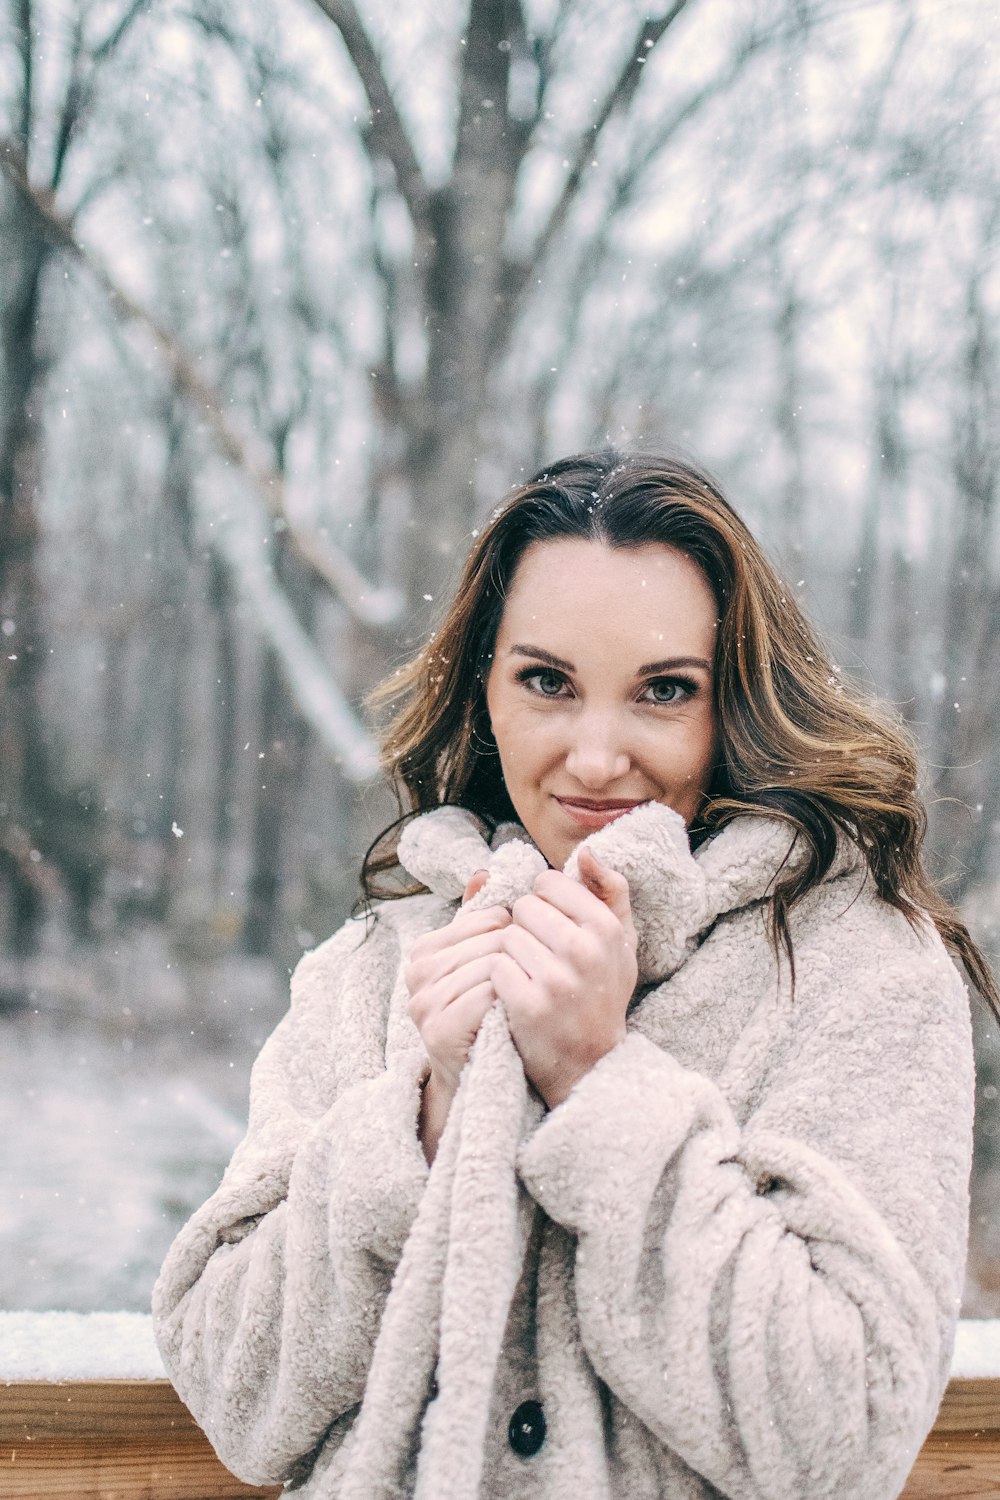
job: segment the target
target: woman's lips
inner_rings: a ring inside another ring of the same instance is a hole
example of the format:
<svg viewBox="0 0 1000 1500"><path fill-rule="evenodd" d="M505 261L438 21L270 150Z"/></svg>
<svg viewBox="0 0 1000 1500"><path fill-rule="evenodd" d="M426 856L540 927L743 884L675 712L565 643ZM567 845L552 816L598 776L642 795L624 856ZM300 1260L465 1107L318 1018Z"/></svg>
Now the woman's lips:
<svg viewBox="0 0 1000 1500"><path fill-rule="evenodd" d="M642 805L643 798L632 801L610 800L603 802L592 800L579 800L557 797L556 800L569 817L581 827L590 830L600 829L636 807Z"/></svg>

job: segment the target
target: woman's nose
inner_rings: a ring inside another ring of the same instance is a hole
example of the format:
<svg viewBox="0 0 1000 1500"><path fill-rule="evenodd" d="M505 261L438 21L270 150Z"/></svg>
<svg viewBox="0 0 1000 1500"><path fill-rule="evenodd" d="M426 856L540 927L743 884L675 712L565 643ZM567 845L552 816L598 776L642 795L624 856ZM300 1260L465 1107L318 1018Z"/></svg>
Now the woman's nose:
<svg viewBox="0 0 1000 1500"><path fill-rule="evenodd" d="M578 720L566 758L566 769L582 785L596 790L610 784L627 774L631 763L627 748L612 723L602 717L587 715Z"/></svg>

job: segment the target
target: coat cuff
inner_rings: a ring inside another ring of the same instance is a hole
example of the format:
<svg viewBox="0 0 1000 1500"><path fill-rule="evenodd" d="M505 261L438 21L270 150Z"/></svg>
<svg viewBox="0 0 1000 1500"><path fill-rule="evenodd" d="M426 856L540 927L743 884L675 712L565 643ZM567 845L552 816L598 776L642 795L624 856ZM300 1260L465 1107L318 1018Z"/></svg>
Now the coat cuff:
<svg viewBox="0 0 1000 1500"><path fill-rule="evenodd" d="M685 1141L700 1116L705 1115L706 1091L718 1094L707 1080L687 1069L646 1037L632 1032L578 1081L567 1097L547 1115L519 1151L518 1172L527 1189L549 1217L576 1234L615 1226L632 1219L636 1202L652 1196L667 1162Z"/></svg>
<svg viewBox="0 0 1000 1500"><path fill-rule="evenodd" d="M417 1130L422 1084L429 1070L425 1056L417 1052L402 1055L388 1072L355 1085L343 1094L329 1113L336 1116L336 1127L330 1131L331 1145L329 1211L333 1236L344 1248L369 1253L395 1267L420 1205L429 1171Z"/></svg>

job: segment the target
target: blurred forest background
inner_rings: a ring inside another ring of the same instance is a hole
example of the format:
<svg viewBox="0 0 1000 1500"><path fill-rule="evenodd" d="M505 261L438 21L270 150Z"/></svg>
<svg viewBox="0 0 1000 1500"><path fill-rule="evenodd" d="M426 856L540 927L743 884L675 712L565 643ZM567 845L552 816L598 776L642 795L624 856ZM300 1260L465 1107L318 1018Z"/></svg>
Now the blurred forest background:
<svg viewBox="0 0 1000 1500"><path fill-rule="evenodd" d="M1000 950L1000 495L1000 78L997 5L986 0L681 0L433 0L276 0L0 0L0 1117L3 1224L0 1299L7 1307L145 1307L157 1263L178 1223L212 1187L240 1132L249 1062L286 1003L288 969L351 909L361 851L393 813L360 706L366 691L423 639L473 530L515 481L553 456L600 443L684 445L714 469L837 651L839 665L894 699L924 748L932 862L989 952ZM978 1004L979 1106L967 1315L1000 1315L1000 1042Z"/></svg>

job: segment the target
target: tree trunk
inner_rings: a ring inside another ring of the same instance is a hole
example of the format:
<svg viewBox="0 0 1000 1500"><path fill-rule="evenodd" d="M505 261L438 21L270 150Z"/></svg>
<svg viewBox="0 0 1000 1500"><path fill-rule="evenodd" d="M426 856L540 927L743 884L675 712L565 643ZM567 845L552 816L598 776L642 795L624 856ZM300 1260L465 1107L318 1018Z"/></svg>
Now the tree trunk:
<svg viewBox="0 0 1000 1500"><path fill-rule="evenodd" d="M51 873L43 868L50 779L39 698L40 678L45 656L37 561L40 532L37 507L40 473L39 375L36 342L40 285L47 249L36 236L22 203L0 183L0 204L7 255L0 298L0 632L0 764L6 770L0 804L0 907L5 907L9 941L15 952L30 952L36 945Z"/></svg>
<svg viewBox="0 0 1000 1500"><path fill-rule="evenodd" d="M225 569L214 552L209 559L209 605L215 620L216 690L214 701L216 710L213 851L213 885L216 904L226 905L234 829L234 803L237 769L237 723L238 661L233 624L231 591Z"/></svg>
<svg viewBox="0 0 1000 1500"><path fill-rule="evenodd" d="M413 512L408 580L410 599L421 619L432 615L454 579L477 510L476 468L486 437L489 379L509 327L510 307L503 247L525 138L508 114L512 13L508 0L472 0L464 44L455 156L450 182L432 198L429 211L433 248L424 283L429 344L426 382L408 410L407 467L413 486Z"/></svg>
<svg viewBox="0 0 1000 1500"><path fill-rule="evenodd" d="M778 364L778 386L775 421L784 452L785 473L782 488L782 512L780 526L787 567L797 570L805 549L805 526L806 506L805 459L802 426L801 378L799 352L799 330L801 307L795 288L790 282L785 282L776 324Z"/></svg>
<svg viewBox="0 0 1000 1500"><path fill-rule="evenodd" d="M272 652L267 652L261 677L257 771L251 839L251 869L244 932L244 949L255 957L276 953L279 944L282 909L282 883L286 858L285 831L294 823L289 813L300 787L309 732L291 702ZM280 535L275 538L275 570L304 624L311 629L315 600L312 579Z"/></svg>
<svg viewBox="0 0 1000 1500"><path fill-rule="evenodd" d="M992 768L984 764L983 747L995 743L996 714L998 707L995 655L997 590L991 573L996 501L1000 486L1000 456L994 435L997 357L976 279L969 288L967 311L969 329L963 387L956 401L954 455L956 502L955 539L944 602L945 652L943 666L945 684L936 727L935 759L941 768L931 809L931 827L935 842L952 860L956 873L952 894L958 898L981 877L990 838L983 825L997 788L988 784Z"/></svg>

